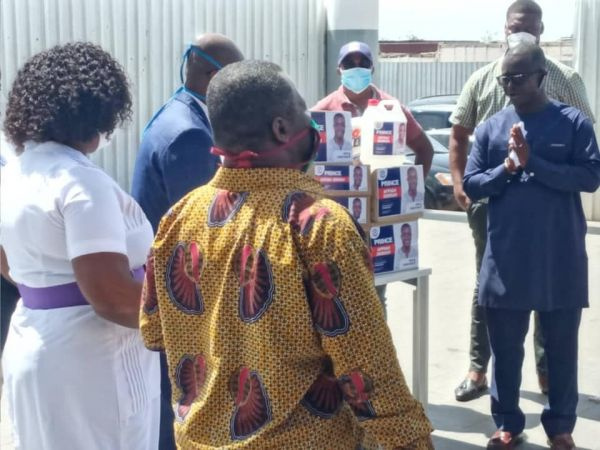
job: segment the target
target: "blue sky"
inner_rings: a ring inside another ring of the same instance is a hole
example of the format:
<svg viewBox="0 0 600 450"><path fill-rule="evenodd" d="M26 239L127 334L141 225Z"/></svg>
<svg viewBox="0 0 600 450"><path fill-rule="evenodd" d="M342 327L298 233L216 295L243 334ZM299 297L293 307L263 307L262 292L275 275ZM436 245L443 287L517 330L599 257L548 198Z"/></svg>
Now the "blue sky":
<svg viewBox="0 0 600 450"><path fill-rule="evenodd" d="M503 39L503 27L506 10L513 0L379 0L379 39L384 40L404 40L412 36L428 40L479 40L486 36L495 39ZM574 24L575 0L537 0L543 10L543 19L546 28L541 40L555 40L572 34Z"/></svg>

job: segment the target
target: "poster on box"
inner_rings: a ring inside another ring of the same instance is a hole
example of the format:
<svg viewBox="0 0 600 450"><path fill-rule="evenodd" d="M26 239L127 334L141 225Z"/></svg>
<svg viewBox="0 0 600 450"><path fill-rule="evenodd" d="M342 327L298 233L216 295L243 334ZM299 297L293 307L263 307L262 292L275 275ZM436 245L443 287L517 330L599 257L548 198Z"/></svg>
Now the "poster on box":
<svg viewBox="0 0 600 450"><path fill-rule="evenodd" d="M383 273L418 268L418 228L417 221L411 221L409 222L378 226L373 226L370 231L371 249L372 260L375 273Z"/></svg>
<svg viewBox="0 0 600 450"><path fill-rule="evenodd" d="M389 168L387 169L377 169L376 174L377 188L377 215L379 219L402 214L402 188L401 183L400 168Z"/></svg>
<svg viewBox="0 0 600 450"><path fill-rule="evenodd" d="M314 178L322 185L325 190L336 191L352 191L368 193L368 171L367 166L346 164L314 164Z"/></svg>
<svg viewBox="0 0 600 450"><path fill-rule="evenodd" d="M316 111L311 113L311 117L317 125L320 135L321 141L315 162L349 162L352 158L352 150L353 144L351 114L346 111Z"/></svg>
<svg viewBox="0 0 600 450"><path fill-rule="evenodd" d="M421 165L415 166L405 166L401 168L401 176L402 206L401 210L403 214L422 211L424 210L424 196L425 192L423 176L423 170Z"/></svg>
<svg viewBox="0 0 600 450"><path fill-rule="evenodd" d="M368 197L335 197L334 200L338 203L345 207L350 213L355 220L360 224L368 224Z"/></svg>
<svg viewBox="0 0 600 450"><path fill-rule="evenodd" d="M424 210L424 184L422 166L418 165L416 166L405 166L394 168L377 169L375 177L376 179L377 203L376 207L377 219L393 218L396 216L420 212Z"/></svg>

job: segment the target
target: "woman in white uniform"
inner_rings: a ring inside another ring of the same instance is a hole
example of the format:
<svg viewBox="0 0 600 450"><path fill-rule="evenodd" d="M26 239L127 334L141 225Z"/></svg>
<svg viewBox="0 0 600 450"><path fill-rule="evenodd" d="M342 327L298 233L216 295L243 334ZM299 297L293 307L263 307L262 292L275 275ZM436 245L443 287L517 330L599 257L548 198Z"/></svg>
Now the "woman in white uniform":
<svg viewBox="0 0 600 450"><path fill-rule="evenodd" d="M2 272L18 286L21 297L13 316L3 356L4 394L7 398L16 447L25 450L155 450L158 446L159 414L159 355L144 349L138 329L138 319L144 262L152 241L152 229L138 204L86 156L102 147L115 128L131 116L131 101L127 79L120 65L105 50L88 43L74 43L56 47L33 56L19 72L10 93L4 126L7 137L21 154L2 170L1 217Z"/></svg>

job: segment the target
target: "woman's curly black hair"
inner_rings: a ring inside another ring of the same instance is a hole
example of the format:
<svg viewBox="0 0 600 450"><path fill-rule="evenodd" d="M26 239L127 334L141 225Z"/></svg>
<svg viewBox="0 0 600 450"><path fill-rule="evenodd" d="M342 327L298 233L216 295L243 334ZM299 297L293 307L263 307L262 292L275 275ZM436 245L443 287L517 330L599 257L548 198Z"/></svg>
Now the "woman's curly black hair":
<svg viewBox="0 0 600 450"><path fill-rule="evenodd" d="M26 140L41 142L50 140L65 144L88 141L98 132L110 134L119 125L131 117L131 99L128 80L122 67L111 55L95 44L84 42L77 42L57 46L37 54L27 61L19 71L9 94L4 124L4 128L7 138L21 150Z"/></svg>

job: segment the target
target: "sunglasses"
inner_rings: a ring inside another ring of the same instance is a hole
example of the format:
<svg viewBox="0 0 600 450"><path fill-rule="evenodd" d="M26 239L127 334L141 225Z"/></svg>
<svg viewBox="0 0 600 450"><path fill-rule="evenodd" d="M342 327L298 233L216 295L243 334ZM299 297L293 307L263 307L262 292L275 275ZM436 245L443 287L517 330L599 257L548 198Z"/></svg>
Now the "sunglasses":
<svg viewBox="0 0 600 450"><path fill-rule="evenodd" d="M369 59L365 57L361 57L360 61L357 65L353 58L345 58L340 64L342 70L346 70L358 67L363 68L369 69L372 67L372 63Z"/></svg>
<svg viewBox="0 0 600 450"><path fill-rule="evenodd" d="M496 78L499 84L504 87L509 86L507 85L512 84L515 86L519 86L524 84L533 74L545 73L541 71L534 71L536 72L525 73L521 73L505 75L501 75Z"/></svg>

